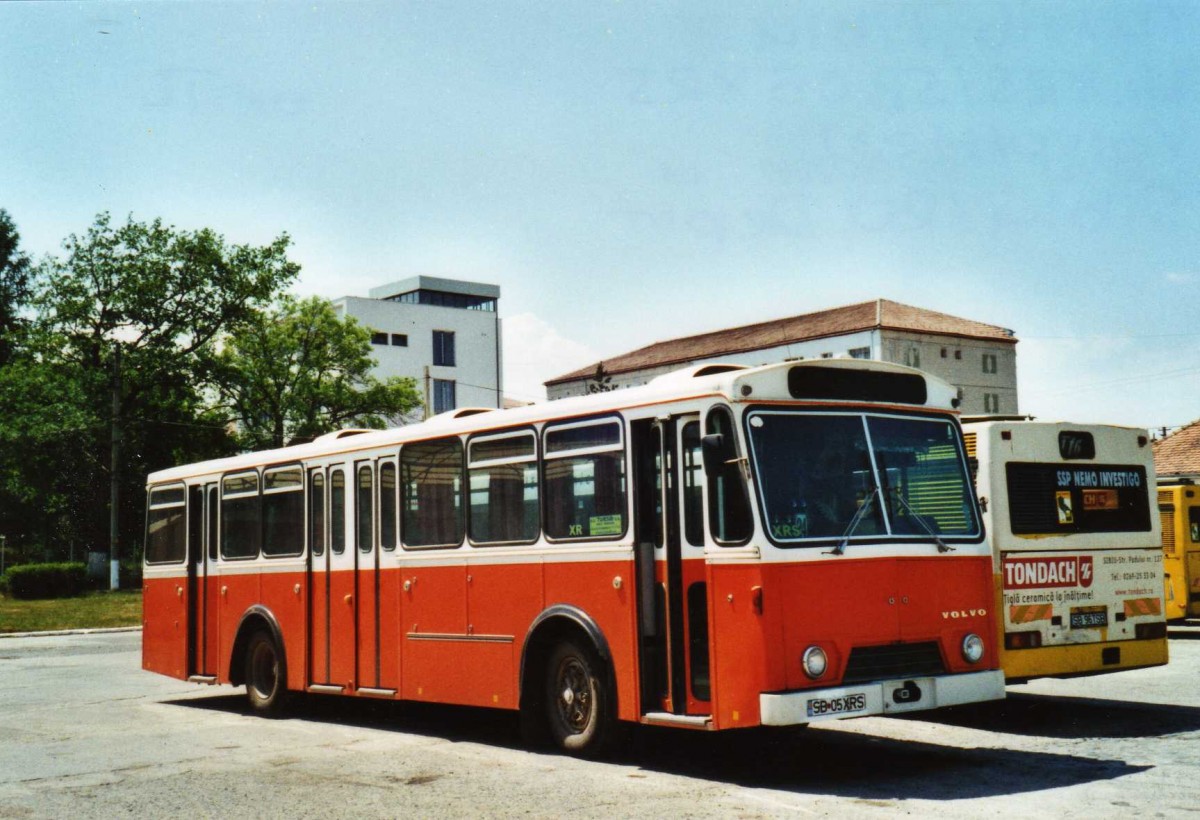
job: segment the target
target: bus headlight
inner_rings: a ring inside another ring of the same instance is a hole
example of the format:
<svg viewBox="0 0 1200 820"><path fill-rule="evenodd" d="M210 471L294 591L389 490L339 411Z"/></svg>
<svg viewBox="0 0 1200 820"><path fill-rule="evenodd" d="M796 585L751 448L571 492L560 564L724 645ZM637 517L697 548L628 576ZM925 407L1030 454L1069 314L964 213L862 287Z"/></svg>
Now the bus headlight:
<svg viewBox="0 0 1200 820"><path fill-rule="evenodd" d="M969 633L963 640L961 649L963 657L968 663L974 664L979 662L983 657L985 648L983 639L978 635L974 633Z"/></svg>
<svg viewBox="0 0 1200 820"><path fill-rule="evenodd" d="M827 669L827 656L823 649L814 645L806 649L802 657L802 665L806 675L815 680L823 676Z"/></svg>

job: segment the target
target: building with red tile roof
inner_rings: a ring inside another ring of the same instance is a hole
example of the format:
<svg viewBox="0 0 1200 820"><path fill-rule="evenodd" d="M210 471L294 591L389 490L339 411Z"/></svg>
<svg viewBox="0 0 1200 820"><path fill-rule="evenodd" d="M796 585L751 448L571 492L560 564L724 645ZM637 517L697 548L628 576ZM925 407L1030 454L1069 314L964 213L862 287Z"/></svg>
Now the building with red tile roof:
<svg viewBox="0 0 1200 820"><path fill-rule="evenodd" d="M1200 418L1175 432L1154 442L1153 447L1156 472L1160 480L1164 478L1170 479L1185 478L1200 480Z"/></svg>
<svg viewBox="0 0 1200 820"><path fill-rule="evenodd" d="M964 414L1014 414L1019 412L1016 382L1016 337L1010 329L882 299L659 342L622 354L554 378L545 383L550 399L643 384L657 376L688 365L717 362L757 365L786 360L844 357L867 358L914 366L944 378L962 389Z"/></svg>

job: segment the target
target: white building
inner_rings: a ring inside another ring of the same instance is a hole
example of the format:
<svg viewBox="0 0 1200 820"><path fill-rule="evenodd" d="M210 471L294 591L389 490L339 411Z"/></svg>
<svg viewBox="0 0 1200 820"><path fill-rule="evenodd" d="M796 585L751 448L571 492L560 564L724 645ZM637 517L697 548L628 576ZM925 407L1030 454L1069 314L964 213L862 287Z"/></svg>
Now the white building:
<svg viewBox="0 0 1200 820"><path fill-rule="evenodd" d="M881 299L797 316L655 343L546 381L549 399L644 384L654 377L691 364L723 362L753 366L788 360L845 357L864 358L909 365L939 376L960 388L964 415L1018 414L1016 371L1016 338L1012 330ZM597 381L597 367L603 368Z"/></svg>
<svg viewBox="0 0 1200 820"><path fill-rule="evenodd" d="M373 354L378 363L373 374L380 378L396 376L414 378L425 400L427 416L461 407L500 407L502 403L501 327L498 312L499 287L494 285L424 276L417 276L370 290L368 298L346 296L332 301L340 316L351 316L372 331Z"/></svg>

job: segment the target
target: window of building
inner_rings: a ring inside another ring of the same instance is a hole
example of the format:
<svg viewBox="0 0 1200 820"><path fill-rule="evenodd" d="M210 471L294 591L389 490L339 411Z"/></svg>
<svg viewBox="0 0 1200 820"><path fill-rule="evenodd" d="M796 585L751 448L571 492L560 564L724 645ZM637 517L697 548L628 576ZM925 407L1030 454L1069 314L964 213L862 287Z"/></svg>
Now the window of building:
<svg viewBox="0 0 1200 820"><path fill-rule="evenodd" d="M389 342L389 335L385 332L372 332L371 337L371 343L375 345L387 345Z"/></svg>
<svg viewBox="0 0 1200 820"><path fill-rule="evenodd" d="M984 413L1000 413L1000 408L999 398L998 394L990 393L984 393Z"/></svg>
<svg viewBox="0 0 1200 820"><path fill-rule="evenodd" d="M546 429L544 442L546 515L546 532L549 537L561 539L580 538L617 538L625 532L625 479L623 429L619 420L607 419L560 425Z"/></svg>
<svg viewBox="0 0 1200 820"><path fill-rule="evenodd" d="M470 499L470 537L476 543L528 543L537 539L539 531L538 476L535 434L531 430L518 433L473 438L468 448Z"/></svg>
<svg viewBox="0 0 1200 820"><path fill-rule="evenodd" d="M433 365L438 366L454 367L456 363L455 358L455 333L450 331L433 330Z"/></svg>
<svg viewBox="0 0 1200 820"><path fill-rule="evenodd" d="M456 382L452 380L433 379L433 414L443 413L456 408Z"/></svg>
<svg viewBox="0 0 1200 820"><path fill-rule="evenodd" d="M849 350L850 357L856 359L870 359L870 347L868 346L854 348Z"/></svg>
<svg viewBox="0 0 1200 820"><path fill-rule="evenodd" d="M920 368L920 357L919 350L913 346L905 350L904 362L906 365L915 368Z"/></svg>
<svg viewBox="0 0 1200 820"><path fill-rule="evenodd" d="M395 334L391 334L391 346L408 347L408 338L406 334Z"/></svg>
<svg viewBox="0 0 1200 820"><path fill-rule="evenodd" d="M940 349L940 357L943 358L947 358L948 356L948 352L947 348L944 347Z"/></svg>
<svg viewBox="0 0 1200 820"><path fill-rule="evenodd" d="M984 373L993 374L997 372L997 358L995 354L986 353L982 355L982 372Z"/></svg>
<svg viewBox="0 0 1200 820"><path fill-rule="evenodd" d="M423 289L397 295L388 300L409 304L418 304L492 312L496 311L496 299L487 297Z"/></svg>
<svg viewBox="0 0 1200 820"><path fill-rule="evenodd" d="M402 523L402 541L405 548L422 547L456 547L462 542L465 529L463 511L463 450L461 441L457 437L405 445L401 451Z"/></svg>
<svg viewBox="0 0 1200 820"><path fill-rule="evenodd" d="M954 358L957 360L961 360L962 358L962 351L960 350L955 350L954 354Z"/></svg>
<svg viewBox="0 0 1200 820"><path fill-rule="evenodd" d="M263 554L267 556L299 556L303 550L304 507L304 491L300 466L265 471L263 481L262 513L263 517Z"/></svg>

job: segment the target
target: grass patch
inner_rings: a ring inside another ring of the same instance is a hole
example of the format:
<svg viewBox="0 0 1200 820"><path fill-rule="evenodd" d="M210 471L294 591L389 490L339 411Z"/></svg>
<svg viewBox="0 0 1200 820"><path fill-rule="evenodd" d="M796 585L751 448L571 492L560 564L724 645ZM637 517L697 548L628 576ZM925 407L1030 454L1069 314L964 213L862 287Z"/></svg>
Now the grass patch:
<svg viewBox="0 0 1200 820"><path fill-rule="evenodd" d="M0 633L30 632L86 628L102 628L140 626L142 621L142 595L140 589L130 590L91 592L78 597L43 600L17 600L0 594Z"/></svg>

